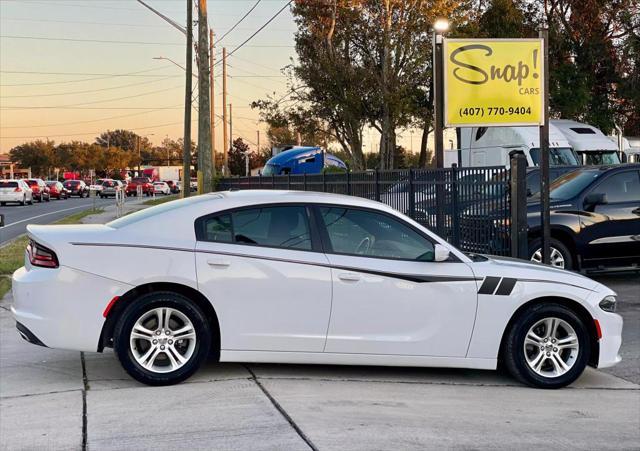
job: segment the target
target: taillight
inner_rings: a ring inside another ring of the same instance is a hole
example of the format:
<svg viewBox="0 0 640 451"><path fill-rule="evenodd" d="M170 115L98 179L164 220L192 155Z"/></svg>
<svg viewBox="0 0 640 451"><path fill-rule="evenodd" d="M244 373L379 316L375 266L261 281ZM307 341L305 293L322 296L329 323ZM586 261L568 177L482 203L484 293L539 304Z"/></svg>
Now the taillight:
<svg viewBox="0 0 640 451"><path fill-rule="evenodd" d="M14 192L22 192L22 189L19 187L18 187L14 189Z"/></svg>
<svg viewBox="0 0 640 451"><path fill-rule="evenodd" d="M58 268L59 266L58 260L56 254L51 250L37 243L32 240L31 239L27 247L27 251L29 258L30 263L34 266L50 268Z"/></svg>

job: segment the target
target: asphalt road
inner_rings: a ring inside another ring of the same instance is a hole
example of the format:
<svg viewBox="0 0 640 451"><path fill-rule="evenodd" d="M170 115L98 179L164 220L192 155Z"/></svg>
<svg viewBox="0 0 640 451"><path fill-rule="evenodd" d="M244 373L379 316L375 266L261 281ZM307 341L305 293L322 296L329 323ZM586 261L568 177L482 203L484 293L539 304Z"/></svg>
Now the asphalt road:
<svg viewBox="0 0 640 451"><path fill-rule="evenodd" d="M0 208L0 214L4 215L5 227L0 228L0 244L18 236L26 232L26 226L29 224L50 224L67 216L83 210L92 207L94 203L97 207L114 204L115 200L112 198L105 199L95 198L81 198L73 197L66 200L57 200L53 199L49 202L44 202L40 203L36 201L33 205L28 205L22 206L10 204Z"/></svg>

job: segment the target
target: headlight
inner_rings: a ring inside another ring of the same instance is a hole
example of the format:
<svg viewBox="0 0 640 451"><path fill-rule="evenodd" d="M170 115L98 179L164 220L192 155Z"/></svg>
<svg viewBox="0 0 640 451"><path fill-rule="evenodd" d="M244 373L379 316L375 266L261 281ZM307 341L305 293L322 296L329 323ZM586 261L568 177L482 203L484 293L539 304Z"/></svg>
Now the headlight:
<svg viewBox="0 0 640 451"><path fill-rule="evenodd" d="M609 312L615 312L616 310L616 297L614 296L606 296L599 304L600 308L604 311Z"/></svg>

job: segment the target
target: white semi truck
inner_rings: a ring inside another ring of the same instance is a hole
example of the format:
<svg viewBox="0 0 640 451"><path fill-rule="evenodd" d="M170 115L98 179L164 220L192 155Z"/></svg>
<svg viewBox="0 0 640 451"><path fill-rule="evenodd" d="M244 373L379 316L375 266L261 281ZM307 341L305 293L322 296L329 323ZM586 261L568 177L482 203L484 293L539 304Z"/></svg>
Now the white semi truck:
<svg viewBox="0 0 640 451"><path fill-rule="evenodd" d="M559 119L550 121L566 138L573 149L577 153L581 160L581 164L588 165L597 165L620 164L619 150L618 146L611 138L606 136L598 129L590 125L570 120Z"/></svg>

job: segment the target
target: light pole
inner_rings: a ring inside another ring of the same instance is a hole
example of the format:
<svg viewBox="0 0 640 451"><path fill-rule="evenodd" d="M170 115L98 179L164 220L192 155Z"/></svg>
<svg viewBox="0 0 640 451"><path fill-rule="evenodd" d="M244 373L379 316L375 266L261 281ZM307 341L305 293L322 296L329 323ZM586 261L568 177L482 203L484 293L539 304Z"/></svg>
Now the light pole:
<svg viewBox="0 0 640 451"><path fill-rule="evenodd" d="M152 59L157 60L164 60L168 61L178 67L184 71L186 71L186 68L173 60L167 57L161 56L157 57L153 57ZM192 76L196 78L197 78L197 74L193 74L192 72Z"/></svg>
<svg viewBox="0 0 640 451"><path fill-rule="evenodd" d="M434 23L433 30L433 85L435 89L434 102L434 117L435 121L434 128L434 133L436 164L436 169L444 168L443 118L444 97L443 80L443 35L449 28L449 22L445 19L439 19ZM441 182L436 184L436 227L437 233L442 234L444 231L444 186ZM440 182L443 176L442 171L437 171L436 176L437 182Z"/></svg>

